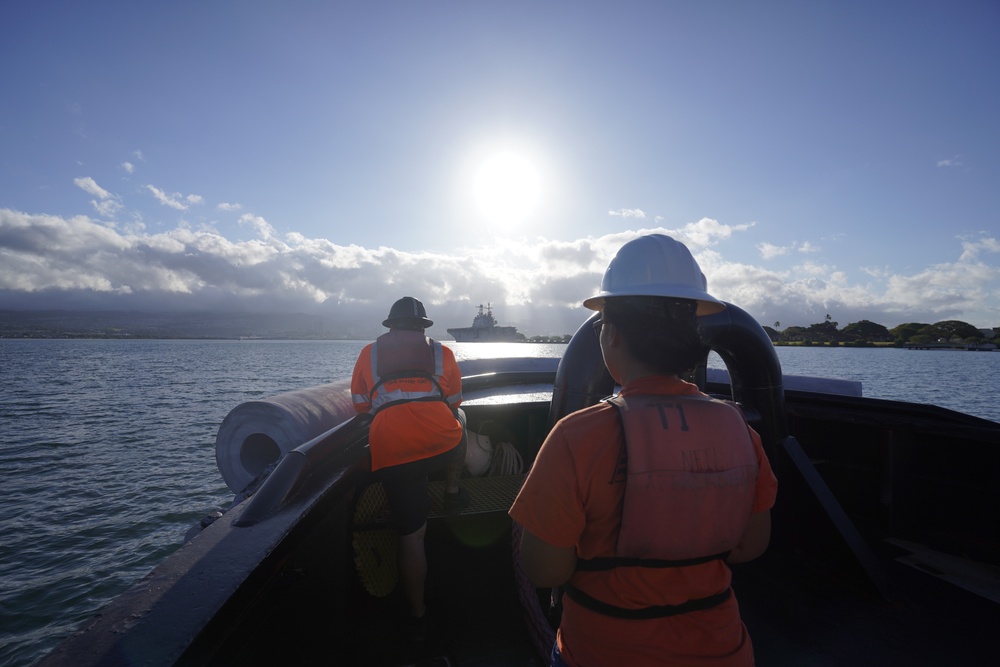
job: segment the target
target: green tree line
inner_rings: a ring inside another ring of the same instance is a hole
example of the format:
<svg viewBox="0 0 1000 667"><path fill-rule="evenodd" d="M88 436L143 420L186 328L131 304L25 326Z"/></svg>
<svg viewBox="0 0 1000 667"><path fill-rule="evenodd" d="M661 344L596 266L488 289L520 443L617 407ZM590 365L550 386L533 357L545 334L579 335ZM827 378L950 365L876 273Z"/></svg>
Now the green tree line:
<svg viewBox="0 0 1000 667"><path fill-rule="evenodd" d="M964 321L946 320L931 324L914 322L902 324L890 329L880 324L865 320L848 324L841 329L831 316L827 314L825 321L807 326L790 326L780 331L781 323L776 321L773 327L767 326L762 327L775 344L809 344L862 346L869 345L886 345L959 344L979 344L990 342L979 329Z"/></svg>

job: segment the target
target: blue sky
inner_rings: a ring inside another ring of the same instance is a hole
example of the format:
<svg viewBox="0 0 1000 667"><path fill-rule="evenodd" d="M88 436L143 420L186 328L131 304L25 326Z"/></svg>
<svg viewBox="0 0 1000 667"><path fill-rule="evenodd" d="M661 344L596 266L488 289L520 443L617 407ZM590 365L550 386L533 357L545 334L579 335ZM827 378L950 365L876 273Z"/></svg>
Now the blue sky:
<svg viewBox="0 0 1000 667"><path fill-rule="evenodd" d="M645 231L665 232L690 245L715 295L742 307L764 324L808 325L830 316L842 325L865 318L888 325L958 319L983 327L1000 326L1000 9L994 0L872 2L110 2L70 3L41 1L2 3L0 61L0 308L239 309L317 312L345 319L381 319L394 299L407 293L423 300L440 328L469 324L476 304L490 300L499 319L530 334L572 332L587 315L579 302L596 290L606 263L622 243Z"/></svg>

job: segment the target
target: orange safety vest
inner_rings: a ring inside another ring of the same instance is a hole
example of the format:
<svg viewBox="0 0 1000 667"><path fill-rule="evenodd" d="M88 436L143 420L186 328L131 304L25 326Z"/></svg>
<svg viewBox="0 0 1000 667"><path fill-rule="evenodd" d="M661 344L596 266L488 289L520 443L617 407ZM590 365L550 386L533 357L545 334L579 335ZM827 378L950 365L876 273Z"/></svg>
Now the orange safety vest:
<svg viewBox="0 0 1000 667"><path fill-rule="evenodd" d="M591 571L627 566L652 567L682 567L723 559L738 545L750 518L759 469L749 428L741 411L733 404L703 396L657 395L618 396L606 400L617 408L623 425L624 444L618 468L625 479L622 516L615 556L578 560L577 569ZM581 605L608 615L624 618L653 618L709 608L728 600L730 590L677 605L658 606L641 609L624 609L597 600L569 584L566 593Z"/></svg>
<svg viewBox="0 0 1000 667"><path fill-rule="evenodd" d="M447 401L437 379L444 374L442 345L419 332L401 330L381 335L373 345L370 356L372 381L368 399L371 404L371 412L375 413L389 405L402 402L436 400ZM429 379L430 387L424 382L418 384L398 382L405 379Z"/></svg>
<svg viewBox="0 0 1000 667"><path fill-rule="evenodd" d="M358 412L375 414L369 434L372 471L431 457L452 449L462 438L462 427L452 411L461 404L462 398L460 374L451 354L444 346L419 332L395 330L385 334L364 349L356 362L351 385L353 405Z"/></svg>

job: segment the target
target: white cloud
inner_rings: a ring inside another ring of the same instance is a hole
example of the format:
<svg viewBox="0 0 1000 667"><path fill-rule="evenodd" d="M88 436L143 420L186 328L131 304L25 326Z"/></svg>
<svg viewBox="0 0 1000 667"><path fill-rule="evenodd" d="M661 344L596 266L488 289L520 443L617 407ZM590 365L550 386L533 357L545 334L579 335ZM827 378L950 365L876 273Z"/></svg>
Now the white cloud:
<svg viewBox="0 0 1000 667"><path fill-rule="evenodd" d="M111 193L99 186L93 178L88 177L74 179L74 184L90 194L94 195L101 199L106 199L112 197Z"/></svg>
<svg viewBox="0 0 1000 667"><path fill-rule="evenodd" d="M183 195L180 193L175 193L169 194L152 185L148 184L145 186L160 203L175 209L184 211L188 209L190 205L195 205L203 203L203 198L199 195Z"/></svg>
<svg viewBox="0 0 1000 667"><path fill-rule="evenodd" d="M121 164L121 166L126 172L130 174L134 172L135 166L130 162L126 161Z"/></svg>
<svg viewBox="0 0 1000 667"><path fill-rule="evenodd" d="M842 325L865 318L889 326L908 321L965 320L977 326L1000 326L1000 264L983 261L1000 253L1000 244L993 235L969 241L960 261L931 266L914 274L898 274L889 267L865 270L860 282L834 266L810 261L782 271L727 260L722 242L743 229L706 218L676 230L642 229L568 241L537 238L484 243L455 253L406 252L386 247L368 248L290 234L281 239L266 219L245 213L239 221L257 231L252 240L232 241L212 229L198 229L185 222L170 230L148 234L139 223L122 232L85 216L66 218L0 210L0 307L29 302L33 308L56 296L75 304L82 298L108 309L152 310L166 308L336 313L338 321L357 321L377 328L390 304L405 293L421 298L431 311L442 338L444 327L468 324L477 303L491 301L498 317L527 333L571 333L588 317L580 302L597 290L605 267L623 243L645 233L665 233L689 242L715 296L741 307L762 322L802 326L821 321L828 313ZM114 196L83 178L80 187Z"/></svg>
<svg viewBox="0 0 1000 667"><path fill-rule="evenodd" d="M887 267L861 267L861 271L870 276L874 278L883 278L892 274Z"/></svg>
<svg viewBox="0 0 1000 667"><path fill-rule="evenodd" d="M646 213L640 209L627 209L623 208L618 210L609 210L607 215L627 218L646 219Z"/></svg>
<svg viewBox="0 0 1000 667"><path fill-rule="evenodd" d="M273 227L262 217L249 214L244 214L238 221L240 225L248 225L256 229L260 238L266 240L273 238L275 231Z"/></svg>
<svg viewBox="0 0 1000 667"><path fill-rule="evenodd" d="M796 271L807 276L822 276L831 274L831 270L829 267L810 261L806 261L796 267Z"/></svg>
<svg viewBox="0 0 1000 667"><path fill-rule="evenodd" d="M119 197L109 192L97 184L93 178L89 177L75 178L73 183L86 192L98 198L91 201L91 204L100 216L108 219L113 218L118 211L123 207Z"/></svg>
<svg viewBox="0 0 1000 667"><path fill-rule="evenodd" d="M712 246L723 240L729 239L734 233L744 231L754 226L755 222L739 225L727 225L711 218L705 217L693 223L689 223L678 230L665 230L667 234L686 244L694 252L696 248Z"/></svg>
<svg viewBox="0 0 1000 667"><path fill-rule="evenodd" d="M938 167L954 167L961 166L962 163L958 155L953 158L943 159L938 161L937 164Z"/></svg>
<svg viewBox="0 0 1000 667"><path fill-rule="evenodd" d="M1000 269L978 262L960 262L950 264L938 264L908 276L899 275L890 277L885 296L890 303L908 305L919 303L924 310L941 315L940 319L962 319L955 314L974 308L981 302L986 301L991 290L990 283L995 283L1000 275ZM996 322L985 323L997 327ZM992 291L997 292L994 284Z"/></svg>
<svg viewBox="0 0 1000 667"><path fill-rule="evenodd" d="M816 253L820 249L810 242L806 241L801 243L794 242L786 246L780 246L767 242L762 242L756 246L762 258L766 260L785 255L794 250L800 253Z"/></svg>
<svg viewBox="0 0 1000 667"><path fill-rule="evenodd" d="M217 205L217 210L223 211L232 212L241 210L242 206L237 203L228 203L224 202Z"/></svg>
<svg viewBox="0 0 1000 667"><path fill-rule="evenodd" d="M760 254L763 259L772 259L779 256L785 255L789 252L789 247L782 247L764 241L756 246Z"/></svg>
<svg viewBox="0 0 1000 667"><path fill-rule="evenodd" d="M997 238L984 236L977 241L971 241L963 240L962 243L963 252L959 261L968 261L976 259L981 252L992 253L1000 253L1000 242Z"/></svg>

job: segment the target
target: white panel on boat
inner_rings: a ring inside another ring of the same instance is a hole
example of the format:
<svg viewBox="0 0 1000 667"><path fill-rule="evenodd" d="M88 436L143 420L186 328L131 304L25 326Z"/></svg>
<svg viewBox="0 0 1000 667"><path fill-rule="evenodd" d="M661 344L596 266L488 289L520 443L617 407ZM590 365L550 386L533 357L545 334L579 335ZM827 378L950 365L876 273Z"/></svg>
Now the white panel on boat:
<svg viewBox="0 0 1000 667"><path fill-rule="evenodd" d="M859 381L830 378L792 375L784 374L782 380L783 388L787 390L804 391L819 393L862 397L862 383ZM712 382L730 384L730 379L728 370L709 368L707 372L707 381Z"/></svg>

